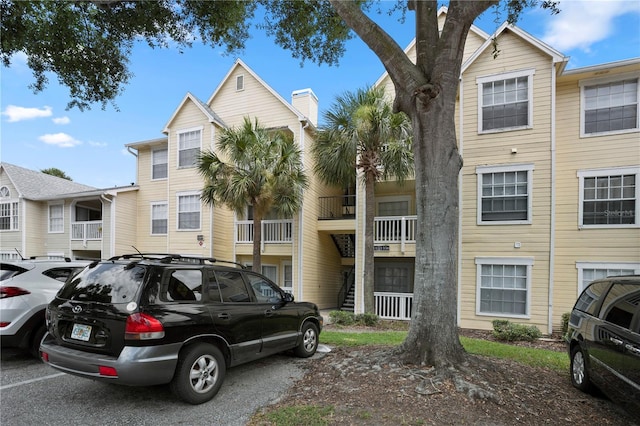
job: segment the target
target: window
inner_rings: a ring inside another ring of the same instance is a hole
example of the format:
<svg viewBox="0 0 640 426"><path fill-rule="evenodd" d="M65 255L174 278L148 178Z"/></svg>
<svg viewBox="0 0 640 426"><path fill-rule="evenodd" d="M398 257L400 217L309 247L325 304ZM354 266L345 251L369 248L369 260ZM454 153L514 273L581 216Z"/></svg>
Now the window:
<svg viewBox="0 0 640 426"><path fill-rule="evenodd" d="M246 287L241 273L233 271L215 271L215 274L222 300L225 303L252 302L248 291Z"/></svg>
<svg viewBox="0 0 640 426"><path fill-rule="evenodd" d="M166 202L151 203L151 235L166 235L168 228L168 206Z"/></svg>
<svg viewBox="0 0 640 426"><path fill-rule="evenodd" d="M201 208L200 195L196 193L197 194L192 194L178 195L178 230L195 230L200 229L200 212Z"/></svg>
<svg viewBox="0 0 640 426"><path fill-rule="evenodd" d="M178 133L178 167L181 168L195 167L200 152L201 144L201 129L196 130L191 130Z"/></svg>
<svg viewBox="0 0 640 426"><path fill-rule="evenodd" d="M167 281L165 289L162 293L164 300L171 301L198 301L202 299L202 272L199 270L179 270L173 271Z"/></svg>
<svg viewBox="0 0 640 426"><path fill-rule="evenodd" d="M168 175L168 151L165 147L165 149L158 149L152 151L152 180L161 179L166 179Z"/></svg>
<svg viewBox="0 0 640 426"><path fill-rule="evenodd" d="M10 196L10 190L5 186L4 186L0 188L0 198L9 198Z"/></svg>
<svg viewBox="0 0 640 426"><path fill-rule="evenodd" d="M262 271L261 271L263 275L269 279L274 282L278 281L277 277L278 275L277 266L271 265L262 265L261 267Z"/></svg>
<svg viewBox="0 0 640 426"><path fill-rule="evenodd" d="M414 266L413 262L386 262L376 261L374 269L374 288L376 292L403 293L413 293L413 281Z"/></svg>
<svg viewBox="0 0 640 426"><path fill-rule="evenodd" d="M246 276L253 290L258 303L275 303L282 302L283 298L279 289L261 276L246 272Z"/></svg>
<svg viewBox="0 0 640 426"><path fill-rule="evenodd" d="M236 78L236 91L240 91L244 90L244 76L242 75L238 75Z"/></svg>
<svg viewBox="0 0 640 426"><path fill-rule="evenodd" d="M638 77L614 81L610 79L591 80L586 82L581 82L581 104L582 110L581 119L582 123L581 130L582 136L587 136L611 133L616 133L639 129L638 118L639 92Z"/></svg>
<svg viewBox="0 0 640 426"><path fill-rule="evenodd" d="M409 215L409 210L410 196L398 196L396 197L381 197L376 200L377 208L377 216L405 216Z"/></svg>
<svg viewBox="0 0 640 426"><path fill-rule="evenodd" d="M578 270L578 294L580 294L589 283L595 280L612 276L633 275L640 274L640 263L616 263L604 262L600 263L592 262L577 262L576 266Z"/></svg>
<svg viewBox="0 0 640 426"><path fill-rule="evenodd" d="M600 314L601 318L608 322L627 329L631 329L631 325L635 312L637 312L640 304L640 292L637 285L614 283L603 302Z"/></svg>
<svg viewBox="0 0 640 426"><path fill-rule="evenodd" d="M4 202L0 202L0 230L18 230L18 210L19 210L17 201L6 201Z"/></svg>
<svg viewBox="0 0 640 426"><path fill-rule="evenodd" d="M637 217L638 206L640 197L638 186L638 180L640 176L640 168L621 168L617 169L590 171L579 171L578 176L580 180L580 198L579 213L580 227L637 227L639 223Z"/></svg>
<svg viewBox="0 0 640 426"><path fill-rule="evenodd" d="M533 263L533 258L476 258L477 272L477 302L476 309L478 315L486 315L516 317L529 317L529 307L531 271Z"/></svg>
<svg viewBox="0 0 640 426"><path fill-rule="evenodd" d="M284 291L289 293L293 293L293 271L292 264L287 262L288 263L283 263L283 279L281 287Z"/></svg>
<svg viewBox="0 0 640 426"><path fill-rule="evenodd" d="M55 204L53 205L49 205L49 233L60 233L64 232L64 204Z"/></svg>
<svg viewBox="0 0 640 426"><path fill-rule="evenodd" d="M479 118L478 129L479 133L486 132L528 128L532 126L531 88L534 70L525 70L496 76L480 77L476 81L479 86L478 100L479 106Z"/></svg>
<svg viewBox="0 0 640 426"><path fill-rule="evenodd" d="M478 211L477 224L531 224L531 193L533 164L521 165L477 167L476 172L478 179Z"/></svg>

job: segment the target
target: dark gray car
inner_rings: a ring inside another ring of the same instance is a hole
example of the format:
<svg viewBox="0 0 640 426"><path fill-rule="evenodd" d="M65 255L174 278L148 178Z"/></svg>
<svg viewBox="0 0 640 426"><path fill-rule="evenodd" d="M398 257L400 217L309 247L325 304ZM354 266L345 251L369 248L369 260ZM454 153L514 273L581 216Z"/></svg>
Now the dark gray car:
<svg viewBox="0 0 640 426"><path fill-rule="evenodd" d="M595 281L588 285L578 299L571 313L567 338L571 363L571 377L573 385L582 391L591 392L595 386L613 400L619 403L632 414L640 418L640 276L628 276L624 277L612 277Z"/></svg>

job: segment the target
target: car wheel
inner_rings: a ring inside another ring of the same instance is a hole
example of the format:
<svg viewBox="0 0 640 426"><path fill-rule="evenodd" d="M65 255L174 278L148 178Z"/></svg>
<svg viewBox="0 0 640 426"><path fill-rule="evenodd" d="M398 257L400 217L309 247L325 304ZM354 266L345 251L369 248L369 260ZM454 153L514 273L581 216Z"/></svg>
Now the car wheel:
<svg viewBox="0 0 640 426"><path fill-rule="evenodd" d="M298 346L296 347L294 352L296 356L300 357L305 358L309 357L315 354L318 346L318 330L315 324L310 322L306 322L302 328L302 339Z"/></svg>
<svg viewBox="0 0 640 426"><path fill-rule="evenodd" d="M200 404L210 400L216 395L224 380L226 370L226 366L224 357L220 350L215 346L207 343L199 343L186 348L179 358L175 374L170 386L173 393L179 398L191 404Z"/></svg>
<svg viewBox="0 0 640 426"><path fill-rule="evenodd" d="M587 393L591 391L592 387L589 374L586 355L579 345L575 345L571 351L571 359L570 366L571 378L573 386L582 391Z"/></svg>
<svg viewBox="0 0 640 426"><path fill-rule="evenodd" d="M40 344L43 338L47 331L46 326L43 324L36 328L32 334L29 350L30 354L34 357L40 359Z"/></svg>

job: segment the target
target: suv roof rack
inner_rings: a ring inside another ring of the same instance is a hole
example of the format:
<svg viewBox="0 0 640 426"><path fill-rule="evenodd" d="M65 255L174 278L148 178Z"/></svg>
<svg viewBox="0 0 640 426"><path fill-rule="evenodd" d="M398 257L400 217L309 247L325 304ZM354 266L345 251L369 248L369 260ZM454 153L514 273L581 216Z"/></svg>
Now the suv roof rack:
<svg viewBox="0 0 640 426"><path fill-rule="evenodd" d="M132 260L136 259L143 260L154 260L163 263L181 262L194 264L219 263L233 264L242 269L246 269L246 267L240 263L237 262L212 258L196 256L186 256L178 254L162 253L132 253L130 254L125 254L111 257L108 261L123 260Z"/></svg>
<svg viewBox="0 0 640 426"><path fill-rule="evenodd" d="M29 260L39 260L37 259L45 260L58 261L71 262L71 259L68 257L52 257L44 255L42 256L31 256L30 255Z"/></svg>

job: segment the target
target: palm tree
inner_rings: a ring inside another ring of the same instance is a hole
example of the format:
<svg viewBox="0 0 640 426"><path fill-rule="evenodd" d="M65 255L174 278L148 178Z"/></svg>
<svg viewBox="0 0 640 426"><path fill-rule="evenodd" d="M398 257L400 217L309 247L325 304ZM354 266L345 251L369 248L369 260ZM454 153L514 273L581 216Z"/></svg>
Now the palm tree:
<svg viewBox="0 0 640 426"><path fill-rule="evenodd" d="M327 184L353 187L357 182L358 170L365 191L364 300L365 312L375 312L374 287L374 258L375 182L393 177L401 183L413 173L413 156L411 146L411 126L406 114L393 112L392 106L381 88L369 88L346 93L337 97L330 109L323 115L325 124L312 148L316 164L315 170L321 181Z"/></svg>
<svg viewBox="0 0 640 426"><path fill-rule="evenodd" d="M223 129L217 143L221 157L211 150L201 153L198 164L198 170L205 180L205 184L202 194L203 201L211 205L219 203L234 211L237 215L242 215L248 206L252 206L254 226L253 251L253 270L261 272L261 258L260 254L262 221L270 212L289 219L302 207L303 191L308 185L308 179L303 170L301 153L294 141L292 135L281 130L270 130L261 126L256 118L252 124L250 118L245 117L243 124L237 128Z"/></svg>

